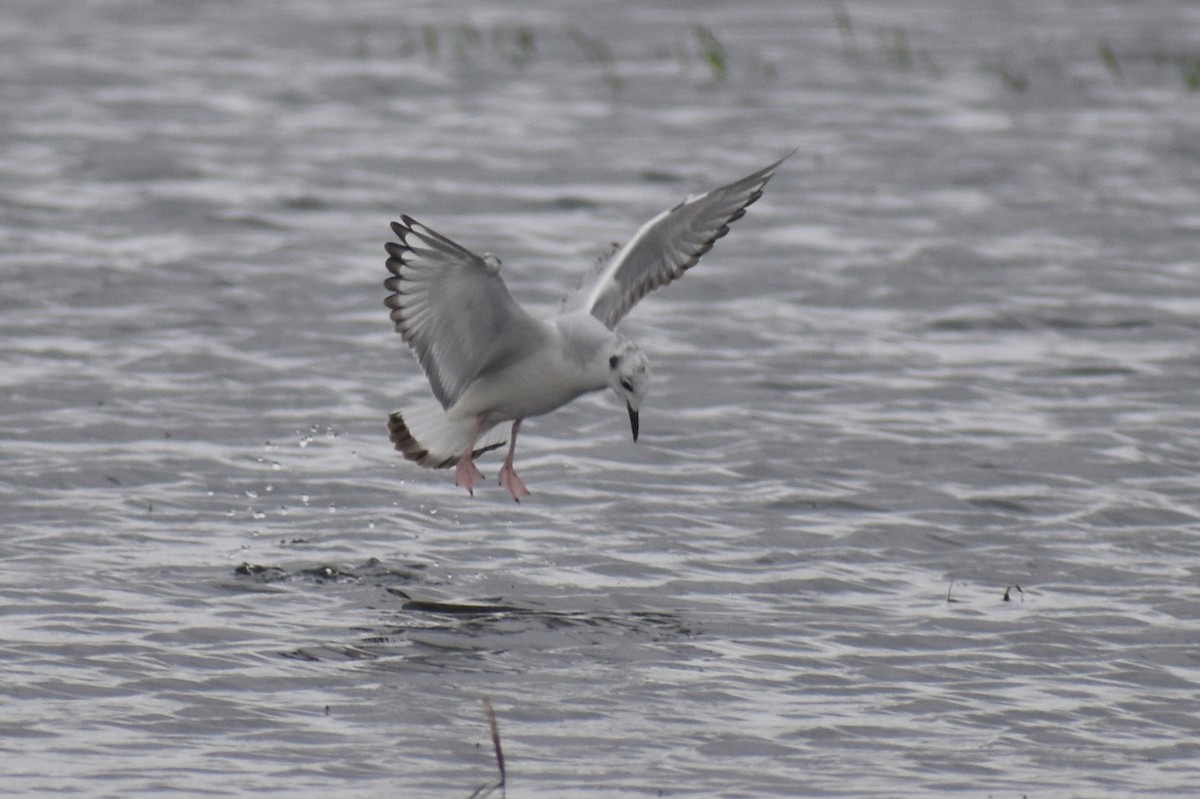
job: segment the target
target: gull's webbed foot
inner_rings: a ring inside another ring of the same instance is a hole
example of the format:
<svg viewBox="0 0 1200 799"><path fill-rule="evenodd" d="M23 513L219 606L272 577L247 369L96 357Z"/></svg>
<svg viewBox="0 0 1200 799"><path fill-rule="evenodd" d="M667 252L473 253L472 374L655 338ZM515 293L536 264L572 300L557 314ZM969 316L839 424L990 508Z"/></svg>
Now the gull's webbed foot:
<svg viewBox="0 0 1200 799"><path fill-rule="evenodd" d="M503 487L507 489L514 500L519 503L522 497L528 496L530 493L515 471L511 463L506 462L499 472L499 484Z"/></svg>
<svg viewBox="0 0 1200 799"><path fill-rule="evenodd" d="M468 454L459 459L455 472L455 481L456 485L467 489L469 494L473 497L473 489L476 481L484 479L484 475L477 468L473 460Z"/></svg>

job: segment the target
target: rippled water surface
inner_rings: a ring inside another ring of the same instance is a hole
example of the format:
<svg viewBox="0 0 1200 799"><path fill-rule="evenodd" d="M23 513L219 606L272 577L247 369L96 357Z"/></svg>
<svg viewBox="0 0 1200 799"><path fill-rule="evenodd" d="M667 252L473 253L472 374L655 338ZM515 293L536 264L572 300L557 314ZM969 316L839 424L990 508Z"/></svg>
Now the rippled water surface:
<svg viewBox="0 0 1200 799"><path fill-rule="evenodd" d="M655 3L267 3L16 0L0 20L0 770L6 795L462 797L496 776L483 696L496 706L512 797L1069 796L1192 795L1200 781L1200 7L1193 3ZM471 247L500 254L513 293L548 314L600 251L682 196L746 174L797 147L765 195L687 278L644 301L626 323L656 369L637 445L613 396L595 395L526 425L517 461L533 495L518 507L490 482L470 499L446 473L418 470L389 449L386 412L425 395L427 384L386 317L382 245L393 217L406 211Z"/></svg>

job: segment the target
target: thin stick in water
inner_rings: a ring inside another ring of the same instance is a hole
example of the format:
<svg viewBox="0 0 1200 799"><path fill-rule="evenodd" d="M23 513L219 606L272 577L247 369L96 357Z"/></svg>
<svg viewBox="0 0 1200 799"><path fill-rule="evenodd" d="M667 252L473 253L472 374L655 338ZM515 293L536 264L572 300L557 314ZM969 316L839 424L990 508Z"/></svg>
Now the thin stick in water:
<svg viewBox="0 0 1200 799"><path fill-rule="evenodd" d="M493 707L488 697L484 697L482 701L488 717L490 729L500 779L494 783L486 783L475 790L467 799L483 799L491 795L496 789L500 789L502 799L506 796L506 771L498 724Z"/></svg>

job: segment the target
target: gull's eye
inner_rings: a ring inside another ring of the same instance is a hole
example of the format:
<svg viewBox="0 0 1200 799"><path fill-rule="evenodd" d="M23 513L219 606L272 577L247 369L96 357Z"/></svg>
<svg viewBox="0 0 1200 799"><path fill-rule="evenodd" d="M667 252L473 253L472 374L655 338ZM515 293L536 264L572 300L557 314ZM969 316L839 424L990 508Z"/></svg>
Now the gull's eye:
<svg viewBox="0 0 1200 799"><path fill-rule="evenodd" d="M622 379L620 382L620 386L627 391L632 392L633 388L630 381L626 379Z"/></svg>
<svg viewBox="0 0 1200 799"><path fill-rule="evenodd" d="M610 369L615 369L618 365L620 360L618 356L612 355L609 359L609 365Z"/></svg>

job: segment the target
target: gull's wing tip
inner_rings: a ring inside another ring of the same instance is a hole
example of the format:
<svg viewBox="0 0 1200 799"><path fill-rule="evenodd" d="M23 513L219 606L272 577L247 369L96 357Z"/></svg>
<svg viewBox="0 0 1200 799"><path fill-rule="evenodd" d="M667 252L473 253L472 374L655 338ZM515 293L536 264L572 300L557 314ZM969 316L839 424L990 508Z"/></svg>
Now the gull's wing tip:
<svg viewBox="0 0 1200 799"><path fill-rule="evenodd" d="M426 234L433 233L429 228L407 213L401 213L398 220L394 220L390 224L391 229L402 241L406 241L406 236L413 235L420 237Z"/></svg>
<svg viewBox="0 0 1200 799"><path fill-rule="evenodd" d="M633 237L614 254L613 258L566 302L564 309L585 309L611 329L647 293L678 278L697 263L729 230L730 225L745 216L747 208L759 199L779 166L798 151L798 146L778 160L726 185L693 195L644 224Z"/></svg>
<svg viewBox="0 0 1200 799"><path fill-rule="evenodd" d="M777 166L783 163L796 154L799 150L801 146L796 146L789 151L774 163L773 166Z"/></svg>
<svg viewBox="0 0 1200 799"><path fill-rule="evenodd" d="M775 161L755 174L768 178L772 177L778 168L798 152L800 148L797 146Z"/></svg>
<svg viewBox="0 0 1200 799"><path fill-rule="evenodd" d="M390 221L390 227L393 233L403 241L405 236L411 231L411 226L415 220L405 214L401 214L399 221Z"/></svg>

